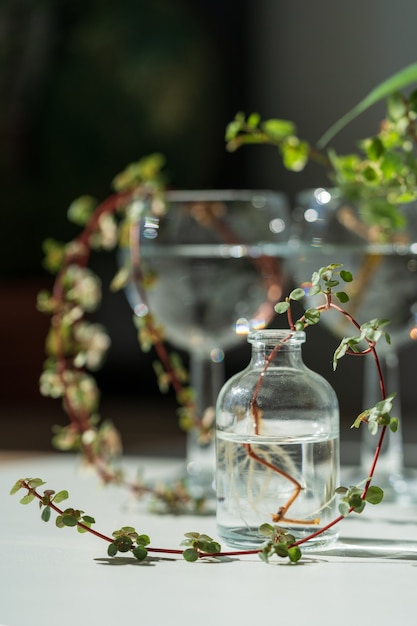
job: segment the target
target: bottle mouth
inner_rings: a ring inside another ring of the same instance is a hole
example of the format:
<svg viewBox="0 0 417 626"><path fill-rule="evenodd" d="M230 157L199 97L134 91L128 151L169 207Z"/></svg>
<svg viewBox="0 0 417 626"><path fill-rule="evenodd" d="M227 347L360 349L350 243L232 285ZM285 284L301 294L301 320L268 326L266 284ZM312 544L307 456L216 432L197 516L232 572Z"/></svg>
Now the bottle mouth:
<svg viewBox="0 0 417 626"><path fill-rule="evenodd" d="M280 343L292 345L304 343L306 339L306 335L304 331L298 331L286 329L265 329L261 330L253 331L248 334L247 341L252 344L261 343L259 344L272 343Z"/></svg>

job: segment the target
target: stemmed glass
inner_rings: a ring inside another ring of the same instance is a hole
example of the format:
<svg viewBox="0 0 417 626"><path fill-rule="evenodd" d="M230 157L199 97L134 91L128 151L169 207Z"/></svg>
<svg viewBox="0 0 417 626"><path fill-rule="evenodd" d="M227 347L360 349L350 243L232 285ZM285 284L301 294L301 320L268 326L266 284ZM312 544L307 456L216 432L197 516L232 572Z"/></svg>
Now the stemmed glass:
<svg viewBox="0 0 417 626"><path fill-rule="evenodd" d="M388 241L381 243L375 240L372 226L367 226L361 218L357 208L342 198L338 190L319 188L298 193L293 219L293 232L292 241L294 253L292 268L295 279L299 284L311 277L311 270L339 261L354 274L353 286L344 285L343 289L349 293L350 301L344 306L361 323L376 318L389 319L390 323L386 329L392 340L391 347L383 341L378 343L377 350L385 376L387 391L397 391L393 414L400 418L401 411L398 357L400 349L417 338L417 213L415 205L401 205L405 223L401 231L392 233ZM404 463L402 436L399 432L394 435L387 433L386 442L378 466L378 481L391 499L411 498L412 485L406 478ZM366 357L364 365L363 409L369 408L381 399L376 369L372 360ZM364 478L369 470L375 447L375 438L363 427L361 451L361 470ZM339 337L354 334L348 322L344 322L339 315L329 312L321 318L333 334Z"/></svg>
<svg viewBox="0 0 417 626"><path fill-rule="evenodd" d="M151 277L144 295L143 286L133 279L127 286L127 298L138 317L149 309L163 328L166 338L172 345L189 353L191 386L194 391L198 416L206 416L210 406L214 407L218 393L224 381L224 352L239 344L250 330L264 328L274 317L274 305L282 294L285 277L284 259L288 252L289 222L286 196L277 192L217 190L171 191L166 193L166 211L157 217L146 210L142 212L135 225L137 236L137 252L142 277ZM197 428L192 428L187 437L186 477L189 489L195 497L214 496L213 485L215 459L214 442L202 441Z"/></svg>

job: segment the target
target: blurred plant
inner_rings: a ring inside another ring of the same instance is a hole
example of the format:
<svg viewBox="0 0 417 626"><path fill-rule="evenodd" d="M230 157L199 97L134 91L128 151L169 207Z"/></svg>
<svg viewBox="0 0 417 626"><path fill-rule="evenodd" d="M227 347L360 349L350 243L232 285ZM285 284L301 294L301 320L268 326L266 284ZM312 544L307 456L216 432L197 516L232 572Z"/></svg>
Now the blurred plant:
<svg viewBox="0 0 417 626"><path fill-rule="evenodd" d="M110 250L128 241L129 231L139 212L148 207L156 216L165 210L162 168L165 161L161 155L155 154L130 165L113 180L114 193L101 203L89 196L82 196L71 204L68 211L68 218L82 228L81 233L66 245L49 239L44 242L45 268L57 275L51 292L42 291L38 296L38 309L51 316L51 325L46 341L47 358L40 379L40 390L43 395L62 400L63 408L69 418L69 425L54 428L53 444L60 450L79 450L86 461L95 467L104 482L124 483L138 495L148 494L169 510L177 512L187 506L198 512L203 505L202 501L192 499L181 482L167 487L150 488L138 480L128 484L115 462L123 450L119 434L110 422L100 422L99 412L100 394L92 373L101 366L110 345L110 339L102 326L88 320L87 316L96 310L101 301L101 280L88 266L91 250ZM188 385L188 375L178 355L167 351L162 330L149 310L142 318L135 317L139 341L144 352L154 349L159 360L154 365L161 392L173 386L179 403L180 423L188 428L200 425L203 435L209 428L203 415L201 419L196 414L193 392ZM112 281L111 290L122 289L134 272L140 272L140 268L132 265L122 267ZM148 277L140 276L145 302Z"/></svg>
<svg viewBox="0 0 417 626"><path fill-rule="evenodd" d="M247 116L240 111L228 125L226 131L227 150L234 151L243 145L264 144L276 146L282 159L283 165L289 170L300 173L310 161L326 167L331 184L339 188L344 197L358 204L361 216L365 223L377 227L379 239L389 238L393 231L405 225L401 210L401 204L417 200L417 89L408 95L399 91L417 80L417 63L405 68L374 89L366 98L328 130L314 146L298 137L296 125L291 121L280 119L262 120L260 114L254 113ZM359 141L357 154L338 155L333 148L325 149L330 139L355 117L381 99L386 99L387 113L376 135Z"/></svg>

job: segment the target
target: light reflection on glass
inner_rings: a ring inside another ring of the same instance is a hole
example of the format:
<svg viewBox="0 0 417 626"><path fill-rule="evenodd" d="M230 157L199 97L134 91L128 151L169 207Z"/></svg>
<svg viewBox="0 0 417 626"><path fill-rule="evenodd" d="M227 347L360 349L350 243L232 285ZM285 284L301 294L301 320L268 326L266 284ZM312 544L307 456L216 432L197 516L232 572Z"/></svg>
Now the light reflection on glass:
<svg viewBox="0 0 417 626"><path fill-rule="evenodd" d="M148 307L143 303L139 303L141 304L137 304L134 308L134 311L135 315L139 317L143 317L147 315L149 311Z"/></svg>
<svg viewBox="0 0 417 626"><path fill-rule="evenodd" d="M157 229L153 228L145 228L143 232L144 237L147 239L154 239L157 237L158 233Z"/></svg>
<svg viewBox="0 0 417 626"><path fill-rule="evenodd" d="M152 228L156 229L159 228L159 218L154 217L150 216L146 216L145 219L144 226L145 230L147 228Z"/></svg>
<svg viewBox="0 0 417 626"><path fill-rule="evenodd" d="M317 210L313 208L310 208L305 211L304 216L305 221L311 223L315 222L318 218L318 214Z"/></svg>
<svg viewBox="0 0 417 626"><path fill-rule="evenodd" d="M240 335L244 335L249 333L249 323L247 319L245 318L238 318L240 319L236 320L235 326L235 330L236 334Z"/></svg>
<svg viewBox="0 0 417 626"><path fill-rule="evenodd" d="M285 223L283 219L279 218L274 218L269 224L270 231L277 234L283 232L285 229Z"/></svg>
<svg viewBox="0 0 417 626"><path fill-rule="evenodd" d="M331 195L328 190L321 188L319 188L314 191L314 196L317 202L322 205L327 204L331 199Z"/></svg>
<svg viewBox="0 0 417 626"><path fill-rule="evenodd" d="M216 348L211 350L210 355L211 360L215 363L219 363L223 361L225 356L223 350L219 348Z"/></svg>
<svg viewBox="0 0 417 626"><path fill-rule="evenodd" d="M257 195L259 196L254 196L252 199L252 205L256 208L263 208L266 204L266 197L261 195Z"/></svg>
<svg viewBox="0 0 417 626"><path fill-rule="evenodd" d="M235 258L239 258L243 257L245 252L245 248L244 247L239 245L234 245L230 250L230 256L234 257Z"/></svg>

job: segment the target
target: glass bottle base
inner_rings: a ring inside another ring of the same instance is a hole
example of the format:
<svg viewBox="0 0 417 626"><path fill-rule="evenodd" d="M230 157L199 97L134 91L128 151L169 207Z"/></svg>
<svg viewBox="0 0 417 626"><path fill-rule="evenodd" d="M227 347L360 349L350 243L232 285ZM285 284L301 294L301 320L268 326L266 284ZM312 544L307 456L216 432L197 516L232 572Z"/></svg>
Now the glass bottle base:
<svg viewBox="0 0 417 626"><path fill-rule="evenodd" d="M240 527L226 527L218 524L217 532L220 539L226 543L229 547L244 550L261 548L269 539L260 533L257 527L250 527L246 526ZM320 550L333 544L338 539L338 532L332 529L310 539L303 544L302 551L309 551ZM290 533L298 540L305 538L317 530L310 527L305 527L301 528L291 528L285 529Z"/></svg>

